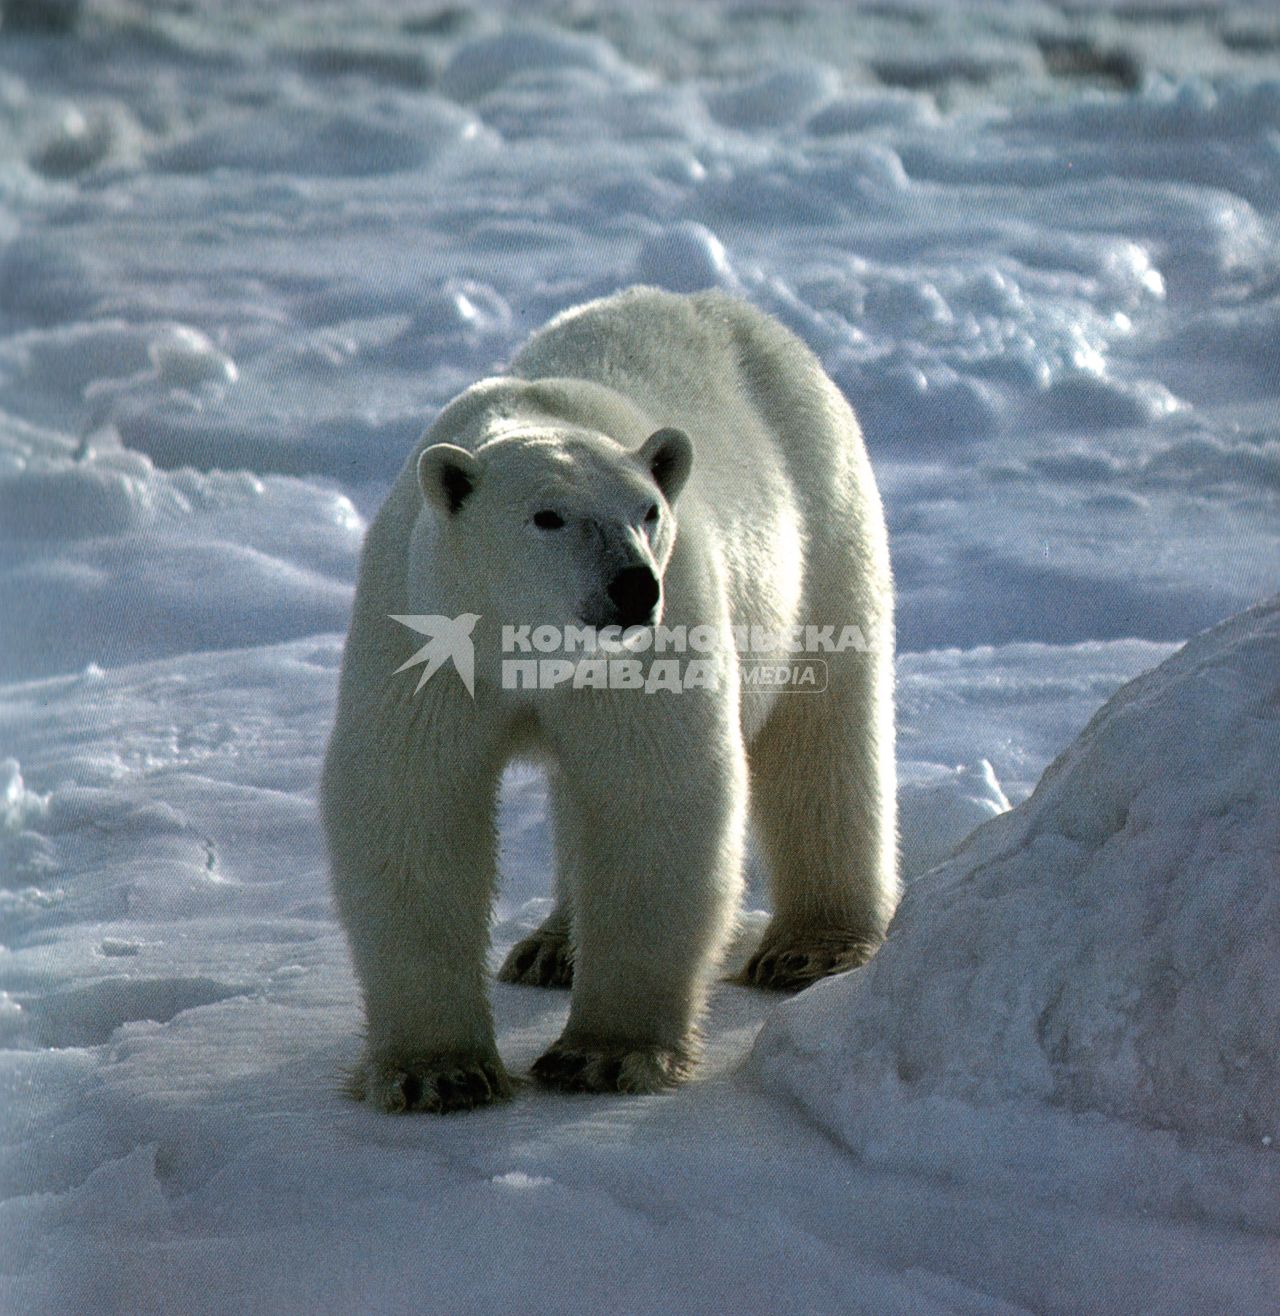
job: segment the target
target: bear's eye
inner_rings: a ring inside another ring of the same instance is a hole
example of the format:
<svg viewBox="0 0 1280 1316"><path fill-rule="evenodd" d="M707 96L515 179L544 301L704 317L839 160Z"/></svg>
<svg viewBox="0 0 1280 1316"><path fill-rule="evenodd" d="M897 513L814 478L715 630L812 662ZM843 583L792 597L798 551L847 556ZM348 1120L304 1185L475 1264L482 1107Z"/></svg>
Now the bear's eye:
<svg viewBox="0 0 1280 1316"><path fill-rule="evenodd" d="M646 513L644 519L645 523L652 523L657 521L659 516L659 509L657 504L651 504Z"/></svg>
<svg viewBox="0 0 1280 1316"><path fill-rule="evenodd" d="M536 512L532 518L533 524L538 528L544 530L556 530L562 528L565 524L564 518L556 512L548 509Z"/></svg>

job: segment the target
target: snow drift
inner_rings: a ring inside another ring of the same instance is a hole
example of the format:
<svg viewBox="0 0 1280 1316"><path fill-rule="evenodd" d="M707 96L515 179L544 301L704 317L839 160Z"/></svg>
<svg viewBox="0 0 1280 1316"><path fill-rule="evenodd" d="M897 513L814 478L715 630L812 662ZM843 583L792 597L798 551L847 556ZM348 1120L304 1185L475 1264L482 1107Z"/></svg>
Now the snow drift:
<svg viewBox="0 0 1280 1316"><path fill-rule="evenodd" d="M1121 688L1046 772L1029 800L980 827L951 859L910 887L881 954L865 970L817 986L781 1010L764 1026L750 1065L767 1084L783 1088L856 1151L909 1156L907 1126L948 1113L927 1139L955 1137L957 1120L973 1129L999 1112L969 1169L1010 1152L1012 1124L1053 1114L1095 1130L1116 1121L1143 1135L1181 1134L1161 1144L1243 1143L1251 1165L1237 1195L1226 1182L1193 1200L1250 1214L1247 1198L1276 1178L1270 1149L1280 1122L1280 801L1273 783L1280 752L1280 597L1198 636L1158 667ZM1261 1195L1253 1203L1268 1218L1280 1200L1272 1181L1270 1207ZM1086 1152L1072 1173L1092 1174Z"/></svg>

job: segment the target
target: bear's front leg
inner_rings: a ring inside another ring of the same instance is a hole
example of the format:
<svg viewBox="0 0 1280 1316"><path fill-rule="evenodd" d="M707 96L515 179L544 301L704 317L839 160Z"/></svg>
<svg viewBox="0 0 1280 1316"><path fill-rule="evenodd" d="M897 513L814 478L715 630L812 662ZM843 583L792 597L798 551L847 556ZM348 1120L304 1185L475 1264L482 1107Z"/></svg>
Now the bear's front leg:
<svg viewBox="0 0 1280 1316"><path fill-rule="evenodd" d="M381 715L364 707L341 707L326 763L322 799L337 901L363 994L367 1027L365 1053L348 1086L351 1094L390 1112L418 1110L441 1113L483 1105L510 1096L510 1084L495 1047L485 976L489 913L495 875L495 813L500 760L466 696L427 688L413 701ZM383 764L394 765L395 772L373 770Z"/></svg>
<svg viewBox="0 0 1280 1316"><path fill-rule="evenodd" d="M558 831L558 844L576 847L560 864L575 880L573 892L575 955L570 1016L562 1037L533 1065L533 1075L542 1084L571 1091L645 1093L672 1087L690 1073L699 1052L698 1025L709 986L733 923L741 891L745 819L745 760L733 705L702 690L619 693L577 700L559 723L566 733L559 743L558 813L572 816L574 825Z"/></svg>

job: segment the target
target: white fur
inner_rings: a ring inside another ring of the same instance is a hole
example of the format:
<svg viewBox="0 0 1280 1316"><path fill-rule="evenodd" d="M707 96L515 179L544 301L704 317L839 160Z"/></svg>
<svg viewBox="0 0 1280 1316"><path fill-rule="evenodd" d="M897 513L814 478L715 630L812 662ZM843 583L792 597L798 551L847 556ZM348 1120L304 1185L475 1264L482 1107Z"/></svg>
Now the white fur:
<svg viewBox="0 0 1280 1316"><path fill-rule="evenodd" d="M738 906L748 806L772 870L776 914L748 977L764 985L792 986L866 957L896 906L892 676L892 591L882 510L854 415L812 355L791 333L749 306L710 292L687 297L636 289L561 314L527 344L507 377L481 381L448 406L416 447L367 537L322 790L337 901L364 993L369 1042L357 1089L390 1108L470 1106L506 1091L494 1045L484 968L495 867L495 799L502 767L515 752L541 752L551 768L560 906L541 935L572 961L573 997L566 1033L534 1072L562 1086L646 1091L679 1079L696 1053L696 1024ZM726 651L720 689L671 692L500 689L498 681L502 624L581 624L621 561L645 561L660 579L662 625L859 626L869 651L825 654L830 685L824 694L775 694L739 685L736 659ZM474 702L452 669L442 669L415 695L416 671L395 674L419 639L390 618L397 614L477 614ZM442 463L464 472L472 489L456 512L440 489ZM647 462L666 441L672 498L662 498ZM564 530L539 531L529 517L546 505L566 516ZM692 468L680 489L687 444L650 434L674 426L692 438ZM657 501L662 513L656 529L643 515Z"/></svg>

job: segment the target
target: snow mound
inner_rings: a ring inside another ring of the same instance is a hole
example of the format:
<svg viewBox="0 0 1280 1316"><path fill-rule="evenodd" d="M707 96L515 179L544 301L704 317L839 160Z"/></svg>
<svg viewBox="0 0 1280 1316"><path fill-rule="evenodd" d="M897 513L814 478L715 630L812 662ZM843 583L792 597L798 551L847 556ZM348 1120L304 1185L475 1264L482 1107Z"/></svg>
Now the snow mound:
<svg viewBox="0 0 1280 1316"><path fill-rule="evenodd" d="M18 831L31 819L43 816L48 810L48 795L41 795L31 790L25 785L18 761L12 758L0 759L0 831Z"/></svg>
<svg viewBox="0 0 1280 1316"><path fill-rule="evenodd" d="M856 1145L872 1124L884 1131L912 1109L948 1109L957 1121L985 1120L989 1103L1006 1111L994 1133L1003 1139L1008 1122L1054 1111L1078 1121L1109 1117L1123 1127L1271 1146L1280 1120L1280 796L1268 786L1280 757L1280 597L1196 637L1156 669L1123 686L1048 770L1027 802L980 828L951 860L909 890L883 950L869 967L796 999L767 1024L754 1051L753 1067ZM1254 1166L1252 1193L1259 1193L1264 1167Z"/></svg>
<svg viewBox="0 0 1280 1316"><path fill-rule="evenodd" d="M871 129L894 125L928 125L938 122L937 107L928 94L891 88L874 92L862 91L858 95L837 97L815 114L806 125L809 132L818 137L861 133Z"/></svg>
<svg viewBox="0 0 1280 1316"><path fill-rule="evenodd" d="M689 221L682 221L650 236L642 246L633 272L636 282L654 285L678 292L692 292L715 287L736 290L738 282L723 244L715 234L703 225Z"/></svg>
<svg viewBox="0 0 1280 1316"><path fill-rule="evenodd" d="M513 30L464 42L457 50L442 73L441 88L444 94L460 101L478 100L520 76L578 69L608 78L614 88L634 86L638 80L636 73L621 62L613 48L598 38L533 28Z"/></svg>
<svg viewBox="0 0 1280 1316"><path fill-rule="evenodd" d="M801 65L771 68L742 83L707 93L707 102L716 119L727 126L748 130L788 125L814 112L839 93L840 79L834 69L821 65Z"/></svg>
<svg viewBox="0 0 1280 1316"><path fill-rule="evenodd" d="M68 107L32 156L31 164L37 172L51 179L68 179L87 173L114 157L114 163L136 162L140 152L141 132L124 106L110 104L104 107L91 107L87 112L74 105Z"/></svg>
<svg viewBox="0 0 1280 1316"><path fill-rule="evenodd" d="M269 117L256 114L225 117L154 153L156 167L180 174L199 174L218 169L319 178L366 177L423 167L449 146L478 139L481 135L476 119L452 104L426 96L399 98L390 95L374 110L332 110L313 104L282 107Z"/></svg>
<svg viewBox="0 0 1280 1316"><path fill-rule="evenodd" d="M206 382L233 383L238 379L238 370L231 358L221 351L202 332L186 326L174 325L149 344L149 355L159 380L169 387L193 388Z"/></svg>

